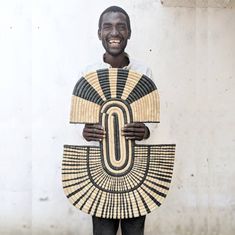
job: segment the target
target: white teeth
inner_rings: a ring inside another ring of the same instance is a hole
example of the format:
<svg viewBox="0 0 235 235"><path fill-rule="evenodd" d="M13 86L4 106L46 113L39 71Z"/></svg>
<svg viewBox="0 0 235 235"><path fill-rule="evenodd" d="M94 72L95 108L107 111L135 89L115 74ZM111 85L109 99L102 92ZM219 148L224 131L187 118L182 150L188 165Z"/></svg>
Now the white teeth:
<svg viewBox="0 0 235 235"><path fill-rule="evenodd" d="M109 43L120 43L120 40L109 40Z"/></svg>

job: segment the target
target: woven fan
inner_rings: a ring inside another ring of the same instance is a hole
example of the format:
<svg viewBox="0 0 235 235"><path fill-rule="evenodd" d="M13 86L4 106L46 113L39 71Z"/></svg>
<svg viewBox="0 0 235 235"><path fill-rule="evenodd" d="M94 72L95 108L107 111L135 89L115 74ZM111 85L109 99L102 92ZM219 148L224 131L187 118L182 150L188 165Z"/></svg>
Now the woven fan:
<svg viewBox="0 0 235 235"><path fill-rule="evenodd" d="M166 196L170 185L173 171L175 150L175 144L149 145L140 145L131 140L127 140L121 133L121 129L125 124L135 122L159 122L159 98L156 86L151 79L144 75L130 70L118 69L101 69L88 74L80 79L77 83L73 92L70 121L72 123L99 123L104 127L106 134L99 147L93 146L79 146L65 145L62 167L62 179L64 191L71 203L76 207L87 213L97 217L110 218L131 218L145 215L160 205Z"/></svg>

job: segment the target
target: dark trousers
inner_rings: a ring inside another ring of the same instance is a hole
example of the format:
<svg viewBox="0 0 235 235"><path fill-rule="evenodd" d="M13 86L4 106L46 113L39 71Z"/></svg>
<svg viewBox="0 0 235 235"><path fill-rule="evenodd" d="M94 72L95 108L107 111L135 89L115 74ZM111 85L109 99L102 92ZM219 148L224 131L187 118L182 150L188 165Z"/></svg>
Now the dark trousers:
<svg viewBox="0 0 235 235"><path fill-rule="evenodd" d="M122 235L144 235L144 231L145 217L147 216L136 217L138 218L124 219L121 220L117 219L107 219L95 217L93 215L92 219L93 223L93 235L116 235L117 231L118 231L119 223L119 221L121 225Z"/></svg>

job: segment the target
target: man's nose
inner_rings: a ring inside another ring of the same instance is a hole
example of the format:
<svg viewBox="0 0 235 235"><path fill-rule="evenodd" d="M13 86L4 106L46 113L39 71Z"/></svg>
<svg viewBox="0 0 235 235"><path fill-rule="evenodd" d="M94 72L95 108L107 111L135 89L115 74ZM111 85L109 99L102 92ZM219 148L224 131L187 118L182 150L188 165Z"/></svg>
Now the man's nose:
<svg viewBox="0 0 235 235"><path fill-rule="evenodd" d="M119 35L117 34L119 33L116 27L113 27L111 33L112 37L113 36Z"/></svg>

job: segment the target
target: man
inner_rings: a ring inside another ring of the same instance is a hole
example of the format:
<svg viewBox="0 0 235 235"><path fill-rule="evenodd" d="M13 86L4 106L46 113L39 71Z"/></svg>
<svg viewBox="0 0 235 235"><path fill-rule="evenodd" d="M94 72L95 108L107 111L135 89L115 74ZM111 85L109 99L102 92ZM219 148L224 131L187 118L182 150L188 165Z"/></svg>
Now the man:
<svg viewBox="0 0 235 235"><path fill-rule="evenodd" d="M125 50L127 43L131 36L131 28L129 16L121 7L113 6L106 9L101 15L99 21L98 37L102 42L105 52L102 62L91 67L87 70L93 70L112 67L117 68L131 69L151 77L151 72L149 68L135 61L131 60L125 52ZM119 225L119 219L110 219L98 218L93 216L93 235L116 235ZM140 140L147 139L150 134L148 127L143 123L130 123L122 128L122 133L127 139L136 140ZM122 219L121 221L122 235L144 235L144 228L145 216L129 219ZM106 136L102 126L98 124L85 124L83 131L83 137L88 141L101 141Z"/></svg>

